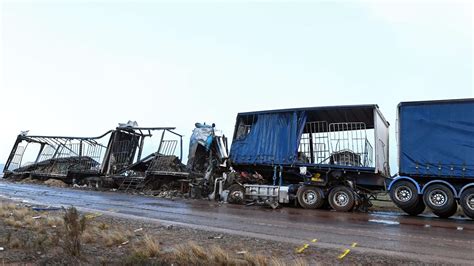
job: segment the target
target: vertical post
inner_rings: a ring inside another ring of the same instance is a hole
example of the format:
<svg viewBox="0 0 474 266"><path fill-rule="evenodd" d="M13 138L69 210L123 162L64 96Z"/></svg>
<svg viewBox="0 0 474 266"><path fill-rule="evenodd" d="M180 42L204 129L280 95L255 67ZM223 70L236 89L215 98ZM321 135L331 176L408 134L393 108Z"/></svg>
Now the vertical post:
<svg viewBox="0 0 474 266"><path fill-rule="evenodd" d="M37 159L36 157L35 162L36 164L39 160L45 146L45 143L41 143L41 146L39 151L37 155Z"/></svg>
<svg viewBox="0 0 474 266"><path fill-rule="evenodd" d="M282 175L283 167L281 164L279 167L280 172L279 170L279 186L282 186L283 184L283 179Z"/></svg>
<svg viewBox="0 0 474 266"><path fill-rule="evenodd" d="M160 142L157 153L159 154L159 153L161 149L164 137L165 131L167 131L163 129L163 130Z"/></svg>
<svg viewBox="0 0 474 266"><path fill-rule="evenodd" d="M140 140L139 149L137 157L137 160L138 162L141 158L143 148L144 142L145 137L142 135Z"/></svg>
<svg viewBox="0 0 474 266"><path fill-rule="evenodd" d="M83 142L84 141L80 140L79 147L79 157L82 157L83 151Z"/></svg>
<svg viewBox="0 0 474 266"><path fill-rule="evenodd" d="M3 172L4 172L9 169L11 163L16 153L18 146L22 141L22 139L20 135L17 138L15 143L11 151L7 161L5 165L4 166Z"/></svg>
<svg viewBox="0 0 474 266"><path fill-rule="evenodd" d="M183 140L181 134L180 136L180 159L181 163L183 159Z"/></svg>

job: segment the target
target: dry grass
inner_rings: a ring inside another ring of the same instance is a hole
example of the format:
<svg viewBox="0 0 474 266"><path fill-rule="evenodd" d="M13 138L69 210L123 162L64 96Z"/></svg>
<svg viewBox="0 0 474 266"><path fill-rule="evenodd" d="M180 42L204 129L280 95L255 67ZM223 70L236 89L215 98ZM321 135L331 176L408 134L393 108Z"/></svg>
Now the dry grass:
<svg viewBox="0 0 474 266"><path fill-rule="evenodd" d="M183 265L234 265L257 266L287 266L285 265L307 266L308 264L304 259L300 258L288 263L281 259L277 258L270 258L266 256L258 254L245 253L244 255L232 255L235 253L231 253L217 246L212 246L206 249L199 245L193 242L189 242L189 243L176 246L174 250L171 253L167 254L167 261L172 264Z"/></svg>
<svg viewBox="0 0 474 266"><path fill-rule="evenodd" d="M82 237L82 241L85 243L97 243L100 235L99 230L95 227L89 226L91 227L87 227L84 231L81 237Z"/></svg>
<svg viewBox="0 0 474 266"><path fill-rule="evenodd" d="M221 248L217 246L212 246L209 251L211 260L211 264L213 262L218 265L236 265L238 261L235 261L235 258L231 258L228 252L225 251Z"/></svg>
<svg viewBox="0 0 474 266"><path fill-rule="evenodd" d="M253 254L246 253L244 256L244 260L249 264L247 265L253 266L268 265L277 266L284 265L286 264L277 264L282 262L282 261L275 258L272 258L271 262L269 265L269 260L268 257L258 254L255 255Z"/></svg>
<svg viewBox="0 0 474 266"><path fill-rule="evenodd" d="M13 217L18 220L22 220L31 212L28 208L24 208L24 207L22 208L17 208L12 211Z"/></svg>
<svg viewBox="0 0 474 266"><path fill-rule="evenodd" d="M108 247L115 246L113 245L117 246L126 241L128 239L127 238L124 233L118 230L110 230L106 231L101 232L101 236L106 246Z"/></svg>
<svg viewBox="0 0 474 266"><path fill-rule="evenodd" d="M109 229L110 226L108 224L101 222L98 227L100 230L105 230Z"/></svg>
<svg viewBox="0 0 474 266"><path fill-rule="evenodd" d="M61 246L67 254L76 257L80 255L82 243L95 243L101 246L116 247L129 240L132 246L132 254L123 262L128 265L172 264L177 265L237 265L260 266L281 266L288 265L305 266L309 264L303 259L299 258L288 263L280 259L252 253L236 254L225 250L218 246L204 247L194 242L174 246L171 250L163 249L159 242L149 234L140 239L136 239L134 233L123 228L111 226L103 222L97 222L91 219L86 225L86 218L78 213L76 209L70 207L62 218L52 213L37 213L19 205L11 204L1 204L0 209L0 217L5 225L17 228L32 229L35 235L26 239L19 238L13 234L7 236L6 243L10 249L32 248L36 250L47 250L53 246L57 247ZM41 218L32 218L36 216L41 216Z"/></svg>
<svg viewBox="0 0 474 266"><path fill-rule="evenodd" d="M18 249L23 247L24 245L24 243L19 239L15 237L12 237L9 242L8 244L11 249Z"/></svg>
<svg viewBox="0 0 474 266"><path fill-rule="evenodd" d="M84 216L80 216L78 212L74 207L69 207L63 217L64 221L64 241L65 245L64 248L67 253L72 256L79 256L81 251L81 235L84 231L86 227L86 219Z"/></svg>
<svg viewBox="0 0 474 266"><path fill-rule="evenodd" d="M65 219L60 217L54 216L49 216L47 217L46 218L46 225L50 227L60 227L64 226Z"/></svg>
<svg viewBox="0 0 474 266"><path fill-rule="evenodd" d="M161 250L161 248L158 242L154 239L148 235L145 235L144 241L145 247L145 255L149 256L150 257L155 257L159 255Z"/></svg>
<svg viewBox="0 0 474 266"><path fill-rule="evenodd" d="M278 258L271 258L267 264L264 265L279 266L287 266L288 264L280 259ZM294 265L298 265L296 264L291 264L292 266ZM264 264L260 264L258 265L262 265Z"/></svg>

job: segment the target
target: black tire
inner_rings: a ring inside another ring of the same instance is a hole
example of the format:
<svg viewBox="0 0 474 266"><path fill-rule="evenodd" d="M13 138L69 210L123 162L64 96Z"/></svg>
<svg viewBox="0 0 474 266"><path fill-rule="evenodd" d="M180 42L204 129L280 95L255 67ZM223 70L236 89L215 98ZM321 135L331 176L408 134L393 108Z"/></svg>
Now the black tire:
<svg viewBox="0 0 474 266"><path fill-rule="evenodd" d="M420 196L417 203L415 206L408 208L402 208L403 211L411 216L416 216L422 213L423 213L426 208L426 206Z"/></svg>
<svg viewBox="0 0 474 266"><path fill-rule="evenodd" d="M325 201L324 198L324 193L322 189L318 187L310 186L305 186L303 185L298 189L297 194L298 203L304 208L307 209L318 209L322 207Z"/></svg>
<svg viewBox="0 0 474 266"><path fill-rule="evenodd" d="M404 210L408 210L413 208L417 205L420 200L418 196L418 192L416 187L411 181L401 180L392 185L390 192L390 196L395 205Z"/></svg>
<svg viewBox="0 0 474 266"><path fill-rule="evenodd" d="M441 218L448 218L452 216L457 213L458 206L456 202L454 202L454 206L453 204L450 210L442 211L437 211L433 210L433 213L437 216Z"/></svg>
<svg viewBox="0 0 474 266"><path fill-rule="evenodd" d="M447 218L455 214L457 209L457 204L455 200L453 192L450 188L443 184L434 184L427 187L423 195L423 200L426 206L430 208L433 212L433 213L441 218Z"/></svg>
<svg viewBox="0 0 474 266"><path fill-rule="evenodd" d="M462 192L460 199L460 204L462 208L465 215L472 219L474 219L474 186L473 188L469 188Z"/></svg>
<svg viewBox="0 0 474 266"><path fill-rule="evenodd" d="M337 186L330 191L328 199L329 201L330 206L335 210L341 212L347 212L352 210L355 204L355 200L354 191L351 189L345 186Z"/></svg>
<svg viewBox="0 0 474 266"><path fill-rule="evenodd" d="M238 184L234 184L229 187L229 192L227 200L228 203L235 204L241 204L244 202L245 194L245 188Z"/></svg>

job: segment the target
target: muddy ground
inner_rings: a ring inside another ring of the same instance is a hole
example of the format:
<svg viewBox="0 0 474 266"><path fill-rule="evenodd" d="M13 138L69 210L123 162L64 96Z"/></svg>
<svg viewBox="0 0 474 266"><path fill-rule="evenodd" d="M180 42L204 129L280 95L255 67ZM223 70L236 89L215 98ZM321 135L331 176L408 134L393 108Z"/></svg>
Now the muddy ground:
<svg viewBox="0 0 474 266"><path fill-rule="evenodd" d="M357 251L357 247L348 247L351 251L343 258L339 258L346 250L319 248L316 240L315 244L309 239L300 245L294 245L254 238L237 236L168 225L164 225L108 216L101 213L80 213L86 220L84 232L80 234L81 255L70 255L66 246L67 238L64 222L65 209L46 211L33 211L32 206L4 199L0 199L0 247L4 247L0 254L0 261L5 264L60 265L98 265L148 265L152 264L163 265L190 265L294 265L341 264L405 264L416 263L416 261L386 256L362 254ZM303 244L308 244L306 249Z"/></svg>

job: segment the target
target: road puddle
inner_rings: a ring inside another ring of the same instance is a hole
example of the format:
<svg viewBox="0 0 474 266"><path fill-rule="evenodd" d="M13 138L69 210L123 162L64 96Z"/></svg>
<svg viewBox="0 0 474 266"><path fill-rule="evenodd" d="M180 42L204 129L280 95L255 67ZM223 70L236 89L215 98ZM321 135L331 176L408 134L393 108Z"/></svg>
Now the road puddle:
<svg viewBox="0 0 474 266"><path fill-rule="evenodd" d="M392 225L399 225L400 223L395 221L387 220L371 219L367 220L370 222L383 224Z"/></svg>

